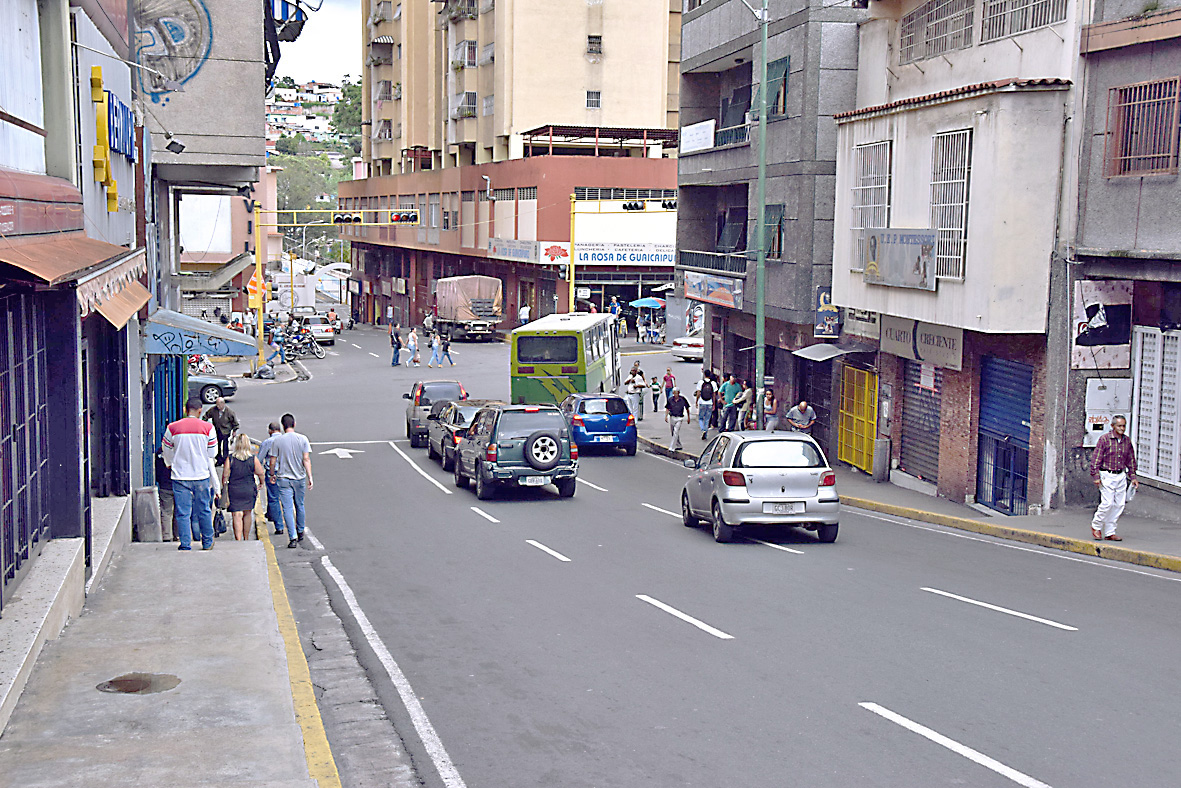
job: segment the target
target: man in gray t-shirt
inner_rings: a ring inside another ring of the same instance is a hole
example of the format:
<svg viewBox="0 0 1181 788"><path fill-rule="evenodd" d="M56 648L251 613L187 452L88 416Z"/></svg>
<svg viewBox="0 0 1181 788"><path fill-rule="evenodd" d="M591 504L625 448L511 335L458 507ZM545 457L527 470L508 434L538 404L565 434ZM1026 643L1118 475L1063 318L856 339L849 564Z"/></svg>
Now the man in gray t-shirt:
<svg viewBox="0 0 1181 788"><path fill-rule="evenodd" d="M806 401L801 400L797 405L790 409L786 415L786 419L793 430L805 433L810 434L812 426L816 420L816 415L814 410Z"/></svg>
<svg viewBox="0 0 1181 788"><path fill-rule="evenodd" d="M305 521L304 496L313 486L310 456L310 443L305 436L295 431L295 420L293 414L284 414L281 420L283 433L273 437L268 454L268 478L277 484L289 540L288 548L293 548L304 539Z"/></svg>

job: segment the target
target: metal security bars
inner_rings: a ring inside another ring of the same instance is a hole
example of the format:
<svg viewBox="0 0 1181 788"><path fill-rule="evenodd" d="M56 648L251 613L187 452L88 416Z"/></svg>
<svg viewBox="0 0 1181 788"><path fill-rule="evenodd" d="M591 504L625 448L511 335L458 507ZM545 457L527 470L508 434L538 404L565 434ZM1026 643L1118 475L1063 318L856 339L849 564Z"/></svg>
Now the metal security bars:
<svg viewBox="0 0 1181 788"><path fill-rule="evenodd" d="M18 293L0 297L0 608L25 563L31 559L49 537L50 458L49 449L47 348L45 316L32 293Z"/></svg>
<svg viewBox="0 0 1181 788"><path fill-rule="evenodd" d="M1065 20L1067 4L1066 0L984 0L982 13L981 42L986 42L1031 30Z"/></svg>
<svg viewBox="0 0 1181 788"><path fill-rule="evenodd" d="M676 199L677 195L676 189L649 189L598 187L575 187L575 199L579 201L588 200L652 200Z"/></svg>
<svg viewBox="0 0 1181 788"><path fill-rule="evenodd" d="M892 141L880 141L854 147L851 230L853 235L853 257L850 267L851 271L863 271L865 256L862 229L888 228L890 218Z"/></svg>
<svg viewBox="0 0 1181 788"><path fill-rule="evenodd" d="M900 63L904 64L936 56L948 51L967 48L972 45L976 0L930 0L902 18L900 29Z"/></svg>
<svg viewBox="0 0 1181 788"><path fill-rule="evenodd" d="M932 168L930 205L931 227L937 230L936 259L936 277L962 280L964 276L967 245L967 230L972 132L969 128L934 135L932 147Z"/></svg>
<svg viewBox="0 0 1181 788"><path fill-rule="evenodd" d="M1179 88L1181 84L1181 76L1109 89L1107 134L1105 148L1105 175L1109 177L1172 174L1178 171Z"/></svg>

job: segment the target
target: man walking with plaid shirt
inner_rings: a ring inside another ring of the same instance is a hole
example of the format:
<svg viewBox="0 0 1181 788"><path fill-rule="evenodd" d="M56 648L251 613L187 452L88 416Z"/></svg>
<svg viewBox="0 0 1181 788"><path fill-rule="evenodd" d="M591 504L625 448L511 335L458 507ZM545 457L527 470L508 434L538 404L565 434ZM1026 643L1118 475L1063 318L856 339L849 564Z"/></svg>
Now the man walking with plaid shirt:
<svg viewBox="0 0 1181 788"><path fill-rule="evenodd" d="M1090 471L1095 484L1100 488L1101 502L1094 516L1091 527L1093 539L1098 540L1123 541L1116 533L1117 522L1124 509L1129 483L1137 489L1135 452L1130 438L1125 435L1126 419L1120 414L1112 419L1111 429L1100 437L1091 458Z"/></svg>

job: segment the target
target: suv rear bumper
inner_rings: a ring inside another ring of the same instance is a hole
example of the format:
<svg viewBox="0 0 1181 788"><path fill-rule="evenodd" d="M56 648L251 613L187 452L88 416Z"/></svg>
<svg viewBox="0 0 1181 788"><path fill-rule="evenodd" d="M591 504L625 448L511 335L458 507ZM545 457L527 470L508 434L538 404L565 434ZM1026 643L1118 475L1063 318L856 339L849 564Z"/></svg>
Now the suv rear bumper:
<svg viewBox="0 0 1181 788"><path fill-rule="evenodd" d="M492 467L490 478L501 483L518 483L522 477L547 476L554 480L577 477L577 464L573 465L560 465L547 471L542 471L529 467L511 467L507 468L497 467Z"/></svg>

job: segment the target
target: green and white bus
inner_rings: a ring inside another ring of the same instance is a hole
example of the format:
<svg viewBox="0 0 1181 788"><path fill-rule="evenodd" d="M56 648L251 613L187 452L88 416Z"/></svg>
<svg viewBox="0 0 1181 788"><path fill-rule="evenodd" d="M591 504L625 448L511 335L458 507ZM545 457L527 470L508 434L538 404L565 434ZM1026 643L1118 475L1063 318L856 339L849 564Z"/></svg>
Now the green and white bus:
<svg viewBox="0 0 1181 788"><path fill-rule="evenodd" d="M620 382L619 344L615 326L615 317L609 314L572 313L549 315L512 330L510 363L511 397L514 404L560 403L570 394L588 392L614 392Z"/></svg>

